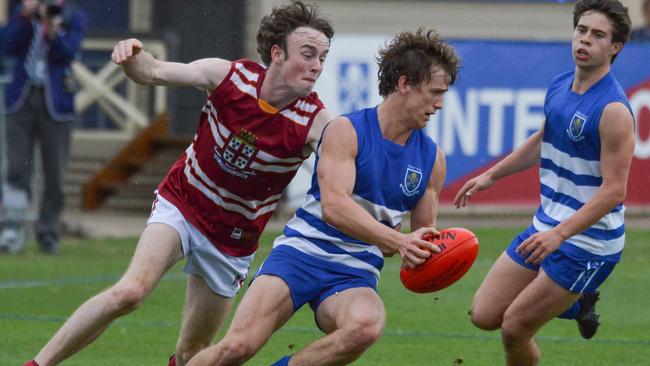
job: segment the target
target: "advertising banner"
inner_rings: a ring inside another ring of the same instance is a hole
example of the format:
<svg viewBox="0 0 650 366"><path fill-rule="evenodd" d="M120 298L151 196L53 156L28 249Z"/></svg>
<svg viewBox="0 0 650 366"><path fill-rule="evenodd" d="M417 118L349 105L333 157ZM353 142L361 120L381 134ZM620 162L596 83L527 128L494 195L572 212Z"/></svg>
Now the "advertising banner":
<svg viewBox="0 0 650 366"><path fill-rule="evenodd" d="M541 126L544 120L543 106L546 89L557 75L573 69L570 43L553 42L486 41L452 41L462 59L462 69L458 80L445 97L444 108L432 117L426 131L445 151L447 158L447 177L442 197L443 203L448 203L466 180L484 171L508 154ZM378 48L392 36L345 34L335 36L325 68L316 88L328 109L337 114L375 105L381 102L377 89L377 67L375 59ZM629 43L612 65L612 71L626 92L634 111L636 122L636 147L626 202L628 206L650 204L650 105L650 45ZM472 203L499 204L537 204L539 192L538 170L534 168L504 179L491 189L475 197ZM307 186L309 179L299 178L295 184Z"/></svg>

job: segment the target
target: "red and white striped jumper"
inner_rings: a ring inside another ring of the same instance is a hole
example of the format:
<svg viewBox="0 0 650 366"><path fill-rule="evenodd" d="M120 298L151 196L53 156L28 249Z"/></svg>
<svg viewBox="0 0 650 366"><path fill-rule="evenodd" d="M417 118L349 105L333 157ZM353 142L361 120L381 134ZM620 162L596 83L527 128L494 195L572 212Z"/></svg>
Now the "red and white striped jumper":
<svg viewBox="0 0 650 366"><path fill-rule="evenodd" d="M177 207L188 221L206 236L220 251L233 256L246 256L256 252L259 237L278 204L282 192L294 176L303 160L308 157L303 155L308 132L315 117L324 106L315 92L298 99L282 110L275 110L258 97L266 71L264 67L250 60L238 60L233 62L229 73L221 84L210 94L201 114L198 129L192 143L174 164L158 188L158 193Z"/></svg>

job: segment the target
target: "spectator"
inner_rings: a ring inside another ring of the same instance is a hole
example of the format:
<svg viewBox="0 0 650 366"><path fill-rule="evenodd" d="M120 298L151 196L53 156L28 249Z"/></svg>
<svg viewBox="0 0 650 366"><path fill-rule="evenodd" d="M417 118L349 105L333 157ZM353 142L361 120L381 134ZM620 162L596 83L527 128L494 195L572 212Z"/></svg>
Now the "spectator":
<svg viewBox="0 0 650 366"><path fill-rule="evenodd" d="M37 239L43 253L56 254L59 246L59 222L64 203L62 184L68 158L72 125L74 118L74 97L76 86L72 74L71 63L78 55L87 24L84 13L61 0L22 0L15 8L7 24L5 54L14 59L13 78L6 88L5 95L7 118L6 135L12 137L7 139L7 175L3 190L3 208L4 226L0 240L0 249L14 254L23 248L26 211L31 196L30 183L34 147L37 140L40 145L44 179L44 192L36 227Z"/></svg>
<svg viewBox="0 0 650 366"><path fill-rule="evenodd" d="M642 9L645 22L643 26L636 28L631 32L630 41L645 42L650 42L650 0L644 0L643 2Z"/></svg>

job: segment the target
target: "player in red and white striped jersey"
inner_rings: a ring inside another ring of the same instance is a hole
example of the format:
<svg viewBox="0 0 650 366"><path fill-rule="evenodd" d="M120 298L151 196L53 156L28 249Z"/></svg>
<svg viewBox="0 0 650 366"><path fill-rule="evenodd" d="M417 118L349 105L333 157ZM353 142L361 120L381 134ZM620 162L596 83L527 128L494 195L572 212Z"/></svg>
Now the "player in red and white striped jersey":
<svg viewBox="0 0 650 366"><path fill-rule="evenodd" d="M324 126L332 118L312 89L322 70L334 31L329 22L320 15L315 7L298 2L274 8L271 14L262 19L257 37L258 49L264 66L249 60L230 61L217 58L200 59L187 64L160 61L144 50L144 44L135 38L117 42L111 57L134 82L146 85L192 86L205 90L208 95L193 142L175 163L159 187L150 218L141 236L131 263L123 277L109 289L90 299L79 308L29 364L44 366L55 365L74 354L97 338L115 319L136 309L154 288L166 271L182 258L187 257L188 286L182 328L175 355L169 365L183 365L196 353L210 344L228 313L233 299L245 278L260 235L278 203L281 193L295 174L301 163L315 148Z"/></svg>

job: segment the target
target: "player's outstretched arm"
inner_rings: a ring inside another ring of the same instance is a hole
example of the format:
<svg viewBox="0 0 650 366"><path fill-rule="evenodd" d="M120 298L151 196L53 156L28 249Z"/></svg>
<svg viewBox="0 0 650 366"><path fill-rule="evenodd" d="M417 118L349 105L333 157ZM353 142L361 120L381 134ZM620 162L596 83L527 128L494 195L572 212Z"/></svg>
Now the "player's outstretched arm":
<svg viewBox="0 0 650 366"><path fill-rule="evenodd" d="M317 176L321 194L321 203L324 221L350 236L377 246L385 253L400 253L407 267L413 267L424 262L430 255L431 251L440 251L435 245L421 239L426 232L436 232L432 227L423 227L410 234L403 234L377 221L351 198L356 176L357 135L349 120L344 117L337 117L324 130L319 152L319 161L317 169Z"/></svg>
<svg viewBox="0 0 650 366"><path fill-rule="evenodd" d="M161 61L156 59L149 53L145 51L143 43L135 38L119 41L114 47L111 58L116 64L121 65L126 75L135 82L142 85L187 86L196 87L210 92L221 83L228 73L231 65L230 61L217 58L200 59L187 64L174 62Z"/></svg>
<svg viewBox="0 0 650 366"><path fill-rule="evenodd" d="M543 128L528 138L525 142L497 164L482 174L467 181L457 193L452 203L458 208L466 206L473 195L477 192L491 187L497 180L510 175L527 169L538 163L540 159Z"/></svg>
<svg viewBox="0 0 650 366"><path fill-rule="evenodd" d="M603 112L599 126L600 137L601 141L600 166L602 182L595 194L579 209L570 217L551 230L533 235L517 247L517 252L528 257L527 262L538 264L550 253L556 250L562 242L592 226L625 199L628 175L634 151L634 129L633 118L626 106L621 103L617 102L607 105Z"/></svg>

